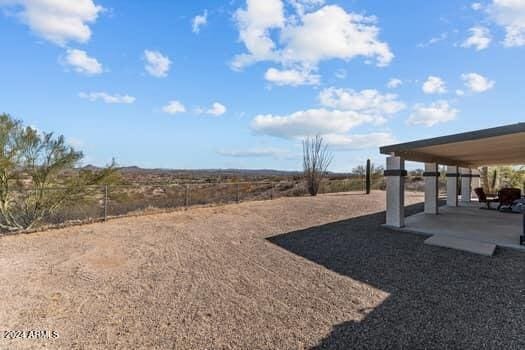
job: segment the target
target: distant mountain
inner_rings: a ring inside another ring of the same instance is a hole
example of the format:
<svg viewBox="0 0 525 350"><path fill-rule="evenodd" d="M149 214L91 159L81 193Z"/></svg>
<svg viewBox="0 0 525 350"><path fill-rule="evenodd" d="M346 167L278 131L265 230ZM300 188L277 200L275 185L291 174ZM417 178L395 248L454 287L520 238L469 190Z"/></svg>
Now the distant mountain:
<svg viewBox="0 0 525 350"><path fill-rule="evenodd" d="M225 176L227 175L232 176L236 175L239 176L299 176L303 173L300 171L292 171L268 169L174 169L152 168L154 169L143 168L136 166L119 167L119 170L124 174L139 174L160 175L164 174L175 175L175 174L188 175L192 174L197 175L221 175ZM92 165L87 165L81 168L83 169L96 171L102 168ZM332 175L346 175L343 173L328 172Z"/></svg>
<svg viewBox="0 0 525 350"><path fill-rule="evenodd" d="M244 175L273 176L289 176L300 175L302 172L294 171L287 171L267 169L165 169L159 168L151 169L147 169L134 166L124 167L118 169L123 173L131 173L164 174L195 174L212 175L210 174L219 175Z"/></svg>
<svg viewBox="0 0 525 350"><path fill-rule="evenodd" d="M93 165L89 164L89 165L84 166L79 169L84 170L96 171L101 169L103 168Z"/></svg>

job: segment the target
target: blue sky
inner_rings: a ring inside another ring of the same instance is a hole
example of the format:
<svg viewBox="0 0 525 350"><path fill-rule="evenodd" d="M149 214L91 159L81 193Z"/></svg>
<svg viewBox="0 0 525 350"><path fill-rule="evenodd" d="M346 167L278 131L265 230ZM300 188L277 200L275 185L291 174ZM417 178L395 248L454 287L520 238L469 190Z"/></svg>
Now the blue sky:
<svg viewBox="0 0 525 350"><path fill-rule="evenodd" d="M525 107L525 0L447 1L315 0L158 1L62 0L0 0L0 44L3 50L0 66L1 77L0 110L42 130L64 134L71 144L86 152L85 163L107 164L114 156L119 164L172 168L252 168L301 169L301 139L308 135L322 133L336 155L330 170L347 171L371 158L378 163L384 162L377 149L380 145L524 121Z"/></svg>

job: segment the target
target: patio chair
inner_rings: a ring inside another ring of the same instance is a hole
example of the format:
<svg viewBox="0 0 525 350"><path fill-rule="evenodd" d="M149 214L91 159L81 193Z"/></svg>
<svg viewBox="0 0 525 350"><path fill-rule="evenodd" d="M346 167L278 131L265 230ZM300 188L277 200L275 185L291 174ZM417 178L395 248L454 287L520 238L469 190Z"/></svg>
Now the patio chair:
<svg viewBox="0 0 525 350"><path fill-rule="evenodd" d="M517 188L503 188L505 189L501 189L498 193L499 203L498 210L500 210L503 206L508 207L510 208L514 202L515 201L521 199L521 189Z"/></svg>
<svg viewBox="0 0 525 350"><path fill-rule="evenodd" d="M499 199L497 196L489 194L485 194L484 190L480 187L481 188L475 188L474 191L477 196L480 203L486 203L487 207L487 209L492 209L490 205L492 203L499 203ZM499 209L499 204L498 207Z"/></svg>

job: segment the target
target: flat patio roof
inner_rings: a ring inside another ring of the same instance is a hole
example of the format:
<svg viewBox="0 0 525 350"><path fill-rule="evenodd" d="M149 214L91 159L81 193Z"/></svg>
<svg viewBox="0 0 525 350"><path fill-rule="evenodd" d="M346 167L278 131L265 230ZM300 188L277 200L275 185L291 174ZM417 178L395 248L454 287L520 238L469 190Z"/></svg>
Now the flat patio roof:
<svg viewBox="0 0 525 350"><path fill-rule="evenodd" d="M525 164L525 122L492 128L415 141L411 142L381 147L379 151L383 154L401 157L407 160L432 163L438 163L444 165L460 166L470 168L489 165L514 165Z"/></svg>

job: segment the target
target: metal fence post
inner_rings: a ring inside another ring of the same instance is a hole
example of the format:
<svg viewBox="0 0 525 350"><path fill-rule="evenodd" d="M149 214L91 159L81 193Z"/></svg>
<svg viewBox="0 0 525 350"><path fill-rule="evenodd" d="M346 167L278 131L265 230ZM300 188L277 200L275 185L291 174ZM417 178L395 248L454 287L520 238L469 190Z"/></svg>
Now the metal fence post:
<svg viewBox="0 0 525 350"><path fill-rule="evenodd" d="M189 206L189 202L190 188L188 184L186 184L185 187L185 206L187 207Z"/></svg>
<svg viewBox="0 0 525 350"><path fill-rule="evenodd" d="M522 235L520 237L520 245L525 245L525 208L524 210L522 206L523 218L523 228Z"/></svg>
<svg viewBox="0 0 525 350"><path fill-rule="evenodd" d="M236 203L239 203L240 201L240 187L238 183L236 185Z"/></svg>
<svg viewBox="0 0 525 350"><path fill-rule="evenodd" d="M104 221L107 221L108 205L108 186L109 185L105 184L104 189Z"/></svg>
<svg viewBox="0 0 525 350"><path fill-rule="evenodd" d="M272 200L274 199L274 184L272 181L271 185L270 198L270 200Z"/></svg>
<svg viewBox="0 0 525 350"><path fill-rule="evenodd" d="M370 194L371 190L371 163L370 159L368 159L366 165L366 184L365 182L366 188L366 193L367 195Z"/></svg>

